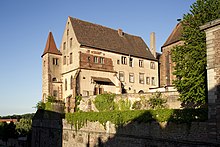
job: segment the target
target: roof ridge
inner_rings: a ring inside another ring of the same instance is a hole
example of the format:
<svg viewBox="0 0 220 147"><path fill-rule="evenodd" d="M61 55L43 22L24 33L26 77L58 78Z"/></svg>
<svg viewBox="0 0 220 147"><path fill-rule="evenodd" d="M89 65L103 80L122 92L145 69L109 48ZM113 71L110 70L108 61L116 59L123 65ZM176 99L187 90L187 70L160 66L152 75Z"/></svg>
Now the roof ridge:
<svg viewBox="0 0 220 147"><path fill-rule="evenodd" d="M180 22L177 24L176 24L175 28L174 28L169 36L165 42L162 46L161 48L162 48L176 42L180 41L181 36L182 32L181 34L182 27L182 23Z"/></svg>
<svg viewBox="0 0 220 147"><path fill-rule="evenodd" d="M112 30L117 32L119 30L111 28L107 26L102 25L95 23L84 20L81 20L81 19L69 16L71 19L79 20L80 21L94 25L102 27L108 29ZM140 36L131 34L124 32L123 33L125 34L136 37L140 37L141 38ZM122 28L117 28L120 29ZM122 30L123 32L123 29Z"/></svg>

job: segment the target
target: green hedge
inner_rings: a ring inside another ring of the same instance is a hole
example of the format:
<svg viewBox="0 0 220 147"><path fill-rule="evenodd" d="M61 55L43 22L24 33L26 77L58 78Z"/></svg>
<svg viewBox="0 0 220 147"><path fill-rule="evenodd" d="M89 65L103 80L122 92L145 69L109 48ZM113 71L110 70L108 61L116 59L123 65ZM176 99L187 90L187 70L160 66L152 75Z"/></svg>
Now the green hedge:
<svg viewBox="0 0 220 147"><path fill-rule="evenodd" d="M188 123L197 121L206 121L207 119L208 110L206 109L159 109L157 110L137 110L119 111L99 112L85 112L67 113L65 117L66 117L67 122L73 125L74 125L76 130L80 129L87 121L94 122L98 121L99 122L105 126L106 122L109 121L117 126L125 125L126 124L130 122L135 121L141 123L145 123L154 121L161 122L167 122L184 123Z"/></svg>

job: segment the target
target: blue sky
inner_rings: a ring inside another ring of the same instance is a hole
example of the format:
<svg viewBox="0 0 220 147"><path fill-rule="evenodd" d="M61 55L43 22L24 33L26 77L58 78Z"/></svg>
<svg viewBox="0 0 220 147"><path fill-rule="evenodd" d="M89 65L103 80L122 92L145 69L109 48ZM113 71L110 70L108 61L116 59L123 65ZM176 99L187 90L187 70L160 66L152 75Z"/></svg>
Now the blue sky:
<svg viewBox="0 0 220 147"><path fill-rule="evenodd" d="M1 54L0 63L0 115L19 114L34 112L37 110L33 108L39 100L41 100L42 71L41 66L41 58L46 42L49 30L53 33L57 46L59 48L66 21L68 16L70 16L105 26L115 29L121 28L124 32L142 37L149 47L149 38L151 32L156 32L156 41L157 51L160 51L160 48L167 38L176 24L178 18L182 18L185 13L189 12L190 6L196 0L108 0L55 0L38 0L34 1L26 0L0 0L0 48Z"/></svg>

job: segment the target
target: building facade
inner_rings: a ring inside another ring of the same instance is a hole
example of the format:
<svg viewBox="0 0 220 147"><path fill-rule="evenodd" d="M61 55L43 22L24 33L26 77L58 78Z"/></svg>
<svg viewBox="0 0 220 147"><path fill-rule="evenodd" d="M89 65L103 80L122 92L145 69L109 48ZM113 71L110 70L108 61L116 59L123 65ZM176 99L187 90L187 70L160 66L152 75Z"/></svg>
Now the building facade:
<svg viewBox="0 0 220 147"><path fill-rule="evenodd" d="M116 30L99 25L77 19L76 18L68 17L63 35L61 44L59 50L56 46L52 33L50 31L44 52L42 56L43 67L43 101L45 102L48 95L54 96L59 100L65 101L67 107L74 108L75 98L77 95L88 96L100 94L107 92L119 94L124 93L136 93L147 92L151 88L158 87L158 60L156 59L155 36L154 32L151 35L151 43L150 50L141 37L136 36L125 33L120 29Z"/></svg>
<svg viewBox="0 0 220 147"><path fill-rule="evenodd" d="M182 24L180 23L178 23L169 36L166 41L161 48L161 51L162 53L159 60L160 62L160 87L171 86L173 85L173 80L175 79L175 75L173 75L174 67L174 63L172 62L171 55L171 50L176 46L184 44L182 43L184 42L179 39L181 38Z"/></svg>

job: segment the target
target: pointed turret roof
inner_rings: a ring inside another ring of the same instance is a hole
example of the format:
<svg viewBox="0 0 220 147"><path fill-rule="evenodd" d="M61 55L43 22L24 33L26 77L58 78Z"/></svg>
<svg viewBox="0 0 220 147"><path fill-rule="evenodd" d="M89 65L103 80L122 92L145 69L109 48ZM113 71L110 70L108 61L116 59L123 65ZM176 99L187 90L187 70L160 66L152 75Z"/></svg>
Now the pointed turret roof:
<svg viewBox="0 0 220 147"><path fill-rule="evenodd" d="M47 39L46 46L43 53L41 57L42 57L47 53L55 54L60 55L61 55L61 53L57 48L55 43L54 38L52 34L52 32L49 32L48 38Z"/></svg>

